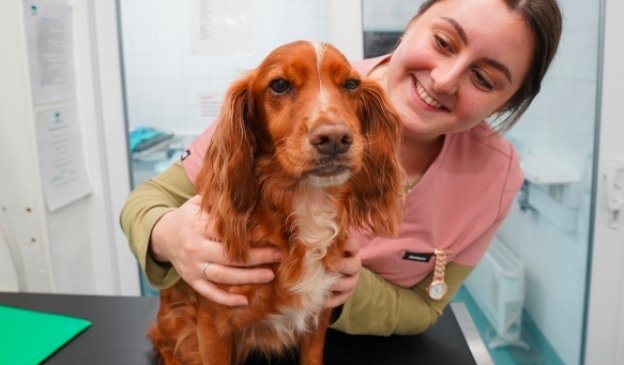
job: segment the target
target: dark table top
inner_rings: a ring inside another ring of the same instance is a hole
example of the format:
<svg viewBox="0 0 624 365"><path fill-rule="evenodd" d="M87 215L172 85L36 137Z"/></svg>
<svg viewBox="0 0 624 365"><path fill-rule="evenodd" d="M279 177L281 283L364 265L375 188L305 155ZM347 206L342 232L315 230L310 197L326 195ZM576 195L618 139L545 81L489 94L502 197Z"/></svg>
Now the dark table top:
<svg viewBox="0 0 624 365"><path fill-rule="evenodd" d="M82 318L92 322L92 326L75 338L49 358L44 364L93 364L121 364L141 365L159 364L152 356L152 348L146 336L147 330L156 315L158 307L158 298L148 297L130 297L19 293L8 293L0 292L0 304ZM326 339L325 364L356 365L404 365L408 364L441 365L471 365L478 364L468 343L474 343L474 337L467 342L454 312L451 308L447 308L443 315L434 327L421 334L412 336L392 336L388 337L347 335L337 331L329 330ZM269 361L251 359L246 363L253 364L289 365L297 363L295 354L282 359Z"/></svg>

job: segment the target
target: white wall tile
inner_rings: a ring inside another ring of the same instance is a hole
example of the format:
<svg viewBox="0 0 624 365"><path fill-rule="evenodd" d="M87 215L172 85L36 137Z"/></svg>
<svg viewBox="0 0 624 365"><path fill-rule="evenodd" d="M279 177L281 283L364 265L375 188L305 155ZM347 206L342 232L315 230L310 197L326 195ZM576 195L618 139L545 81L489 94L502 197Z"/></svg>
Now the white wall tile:
<svg viewBox="0 0 624 365"><path fill-rule="evenodd" d="M173 124L168 129L176 131L184 129L184 133L199 133L211 121L202 116L198 97L208 89L220 88L224 91L234 79L254 67L271 50L280 44L297 39L326 40L330 37L327 17L329 9L328 1L287 0L253 0L253 18L255 51L251 54L233 57L197 57L191 53L190 14L190 0L122 0L121 5L123 50L130 125L143 124L150 121L166 127L169 119ZM173 80L179 80L174 85Z"/></svg>

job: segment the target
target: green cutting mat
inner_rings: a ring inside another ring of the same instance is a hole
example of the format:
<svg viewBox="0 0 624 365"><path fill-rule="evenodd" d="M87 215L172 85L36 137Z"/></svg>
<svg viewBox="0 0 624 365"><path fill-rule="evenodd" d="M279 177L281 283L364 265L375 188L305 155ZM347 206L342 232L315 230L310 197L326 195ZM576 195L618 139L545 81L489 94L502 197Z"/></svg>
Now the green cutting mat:
<svg viewBox="0 0 624 365"><path fill-rule="evenodd" d="M32 365L39 364L76 336L91 326L91 322L77 318L28 310L0 305L0 364L23 365Z"/></svg>

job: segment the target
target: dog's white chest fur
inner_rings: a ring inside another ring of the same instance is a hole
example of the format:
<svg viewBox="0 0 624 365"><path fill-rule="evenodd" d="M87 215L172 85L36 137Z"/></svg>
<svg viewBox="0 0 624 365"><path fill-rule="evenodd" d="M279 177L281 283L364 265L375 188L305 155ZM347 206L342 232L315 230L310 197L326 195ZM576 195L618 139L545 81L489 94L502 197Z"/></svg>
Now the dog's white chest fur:
<svg viewBox="0 0 624 365"><path fill-rule="evenodd" d="M325 192L320 189L305 190L300 199L295 200L295 209L293 215L293 229L297 232L296 241L306 245L306 252L303 260L302 277L290 289L291 293L300 297L304 307L296 308L281 308L279 313L271 318L272 325L279 337L285 340L292 340L292 335L310 330L309 325L317 326L315 322L309 321L316 319L322 310L324 302L327 297L334 282L338 279L339 275L334 272L327 272L322 262L331 244L333 244L340 230L336 222L335 206Z"/></svg>

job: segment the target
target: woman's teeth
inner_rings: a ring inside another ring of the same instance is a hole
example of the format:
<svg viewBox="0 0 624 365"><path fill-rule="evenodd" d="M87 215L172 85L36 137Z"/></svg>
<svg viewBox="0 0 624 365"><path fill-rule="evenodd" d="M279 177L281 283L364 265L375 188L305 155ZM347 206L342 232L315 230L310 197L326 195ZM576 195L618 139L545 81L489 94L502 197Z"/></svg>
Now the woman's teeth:
<svg viewBox="0 0 624 365"><path fill-rule="evenodd" d="M441 109L443 106L429 95L421 85L420 83L416 82L416 90L421 99L428 105L437 109Z"/></svg>

